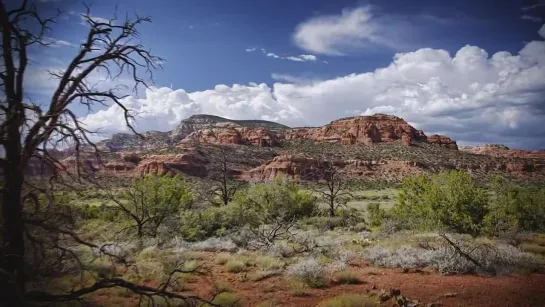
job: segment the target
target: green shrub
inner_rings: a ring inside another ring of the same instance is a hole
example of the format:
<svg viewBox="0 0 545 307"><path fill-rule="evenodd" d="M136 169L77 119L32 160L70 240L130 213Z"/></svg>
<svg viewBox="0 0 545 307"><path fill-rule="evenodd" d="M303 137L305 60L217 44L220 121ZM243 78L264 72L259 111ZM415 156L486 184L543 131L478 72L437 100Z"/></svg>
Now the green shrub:
<svg viewBox="0 0 545 307"><path fill-rule="evenodd" d="M545 188L525 187L521 187L510 184L501 178L497 177L493 180L491 189L494 196L491 200L488 213L485 219L484 224L485 230L488 235L498 235L505 232L526 231L545 231Z"/></svg>
<svg viewBox="0 0 545 307"><path fill-rule="evenodd" d="M225 264L227 271L234 273L238 273L244 271L246 267L246 262L240 259L229 259Z"/></svg>
<svg viewBox="0 0 545 307"><path fill-rule="evenodd" d="M309 292L310 288L308 284L303 281L299 280L290 280L288 283L288 288L289 288L292 295L295 296L300 297L309 295Z"/></svg>
<svg viewBox="0 0 545 307"><path fill-rule="evenodd" d="M488 198L484 190L476 186L468 173L459 171L444 171L438 174L430 176L422 175L404 180L399 195L398 200L392 210L394 217L405 224L409 228L424 230L434 230L441 229L474 235L480 234L482 227L482 223L488 209Z"/></svg>
<svg viewBox="0 0 545 307"><path fill-rule="evenodd" d="M545 256L545 246L543 246L536 244L527 243L523 243L520 247L521 251L540 255Z"/></svg>
<svg viewBox="0 0 545 307"><path fill-rule="evenodd" d="M215 298L210 302L216 306L234 307L243 306L243 301L241 296L235 293L229 292L224 292L215 296Z"/></svg>
<svg viewBox="0 0 545 307"><path fill-rule="evenodd" d="M276 307L281 306L280 304L275 301L268 300L266 301L261 302L255 307Z"/></svg>
<svg viewBox="0 0 545 307"><path fill-rule="evenodd" d="M387 212L383 209L380 208L380 204L378 203L369 203L367 206L367 210L369 214L369 220L370 224L372 227L376 227L381 226L384 219L387 218Z"/></svg>
<svg viewBox="0 0 545 307"><path fill-rule="evenodd" d="M337 282L343 284L358 284L362 283L362 281L358 275L354 272L346 270L337 273L336 276Z"/></svg>
<svg viewBox="0 0 545 307"><path fill-rule="evenodd" d="M193 196L180 176L173 177L165 176L147 176L134 179L131 186L123 192L123 199L115 199L116 207L134 222L134 226L137 230L140 238L145 235L156 236L159 227L169 220L176 219L181 210L190 208L193 202Z"/></svg>
<svg viewBox="0 0 545 307"><path fill-rule="evenodd" d="M259 224L263 224L269 219L282 218L286 220L297 219L314 215L316 211L316 198L310 192L302 191L297 183L277 179L271 183L252 186L244 190L238 192L235 196L235 201L239 206L239 210L246 212L250 212L255 211L263 213L261 216L255 216L258 220L249 220L248 223Z"/></svg>
<svg viewBox="0 0 545 307"><path fill-rule="evenodd" d="M217 253L215 260L216 264L223 265L231 258L231 255L228 253L219 253L218 255Z"/></svg>
<svg viewBox="0 0 545 307"><path fill-rule="evenodd" d="M255 259L255 263L258 268L264 271L273 270L278 270L282 268L284 264L284 263L277 258L272 257L268 256L259 256Z"/></svg>
<svg viewBox="0 0 545 307"><path fill-rule="evenodd" d="M368 296L364 295L352 294L345 294L333 298L323 302L318 305L320 307L378 307L379 303L373 299Z"/></svg>

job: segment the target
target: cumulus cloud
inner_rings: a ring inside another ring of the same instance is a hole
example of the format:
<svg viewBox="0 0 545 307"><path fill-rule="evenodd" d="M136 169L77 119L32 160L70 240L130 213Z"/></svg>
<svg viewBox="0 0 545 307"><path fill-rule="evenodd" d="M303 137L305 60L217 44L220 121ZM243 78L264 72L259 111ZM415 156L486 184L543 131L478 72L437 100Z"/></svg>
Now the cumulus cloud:
<svg viewBox="0 0 545 307"><path fill-rule="evenodd" d="M389 65L372 71L353 74L331 79L306 82L277 75L278 82L271 85L251 83L247 85L219 85L210 90L194 92L161 88L146 92L145 98L128 97L123 101L138 114L136 122L138 130L169 130L182 119L197 113L206 113L237 119L264 119L276 121L293 126L321 125L340 117L359 114L388 113L400 116L419 129L423 129L427 133L444 133L464 144L491 142L500 142L512 147L545 148L545 98L545 40L528 42L516 55L505 51L491 54L476 46L465 46L453 54L441 49L422 48L412 52L396 54ZM126 131L119 108L113 106L105 110L89 115L83 119L90 129L102 128L107 133Z"/></svg>
<svg viewBox="0 0 545 307"><path fill-rule="evenodd" d="M267 50L263 48L259 49L263 55L264 54L266 57L270 57L276 59L286 60L298 62L315 62L319 59L314 55L306 54L304 54L293 56L281 56L272 52L267 52ZM248 48L244 51L249 52L253 52L258 50L255 48ZM328 63L326 62L324 61L324 63Z"/></svg>
<svg viewBox="0 0 545 307"><path fill-rule="evenodd" d="M329 15L313 17L303 22L297 26L293 35L293 41L301 48L305 50L320 54L333 55L344 55L348 51L379 46L397 49L406 44L403 40L404 34L411 27L411 23L403 20L400 17L391 15L378 15L372 7L368 5L351 9L344 9L339 15Z"/></svg>
<svg viewBox="0 0 545 307"><path fill-rule="evenodd" d="M542 22L542 19L540 17L528 15L523 15L522 14L521 19L526 20L533 22L540 23Z"/></svg>

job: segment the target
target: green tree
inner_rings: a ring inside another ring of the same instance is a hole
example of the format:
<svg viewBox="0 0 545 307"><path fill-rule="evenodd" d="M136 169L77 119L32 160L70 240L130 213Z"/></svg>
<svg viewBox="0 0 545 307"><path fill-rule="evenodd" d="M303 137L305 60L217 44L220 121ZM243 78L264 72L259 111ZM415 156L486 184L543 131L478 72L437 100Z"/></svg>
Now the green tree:
<svg viewBox="0 0 545 307"><path fill-rule="evenodd" d="M444 171L432 176L420 176L404 180L397 202L393 209L394 216L409 227L425 230L441 229L476 235L480 233L483 220L487 213L488 203L488 198L484 190L477 187L468 173L460 171Z"/></svg>
<svg viewBox="0 0 545 307"><path fill-rule="evenodd" d="M248 188L235 195L235 201L241 210L246 211L256 211L263 212L262 221L256 220L255 223L264 222L268 219L275 219L280 217L285 220L296 219L313 215L316 211L316 198L310 192L301 190L297 183L280 179L274 181L266 184L255 185Z"/></svg>
<svg viewBox="0 0 545 307"><path fill-rule="evenodd" d="M123 212L133 221L139 237L148 236L156 236L158 229L167 219L172 218L177 219L181 210L190 208L193 202L193 195L180 176L173 177L163 176L146 176L134 179L132 184L125 192L121 199L114 197L112 199Z"/></svg>
<svg viewBox="0 0 545 307"><path fill-rule="evenodd" d="M485 230L488 235L497 235L508 232L525 231L545 231L545 188L520 187L510 183L504 179L505 178L495 177L490 188L493 193L489 207L489 211L485 218L484 223Z"/></svg>

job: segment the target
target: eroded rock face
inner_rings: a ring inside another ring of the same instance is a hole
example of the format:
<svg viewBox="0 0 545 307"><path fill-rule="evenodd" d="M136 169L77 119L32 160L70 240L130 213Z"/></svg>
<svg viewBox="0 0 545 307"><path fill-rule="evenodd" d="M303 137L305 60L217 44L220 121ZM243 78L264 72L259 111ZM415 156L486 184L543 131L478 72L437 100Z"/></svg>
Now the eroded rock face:
<svg viewBox="0 0 545 307"><path fill-rule="evenodd" d="M169 132L149 131L138 135L127 133L119 133L113 134L111 138L97 143L98 148L103 151L116 152L124 151L145 150L151 149L166 148L174 144L173 143L169 136Z"/></svg>
<svg viewBox="0 0 545 307"><path fill-rule="evenodd" d="M474 154L485 155L496 157L511 157L515 158L536 159L545 159L545 150L537 150L533 151L525 150L513 150L502 144L487 144L480 146L465 146L460 148L461 151L469 152Z"/></svg>
<svg viewBox="0 0 545 307"><path fill-rule="evenodd" d="M375 143L391 143L400 139L404 145L410 146L414 140L424 142L428 140L425 135L421 130L417 130L401 118L395 116L382 114L377 114L372 116L361 116L345 118L333 121L329 124L325 126L316 128L296 128L285 131L284 136L285 140L310 139L319 142L331 142L343 144L354 144L359 143L369 145Z"/></svg>
<svg viewBox="0 0 545 307"><path fill-rule="evenodd" d="M397 161L388 161L384 160L376 161L367 161L355 159L332 161L327 161L295 155L280 155L256 168L241 173L239 179L251 181L267 181L280 177L292 180L303 180L318 181L326 179L327 173L327 167L332 163L342 174L343 178L357 178L379 176L389 176L399 178L405 175L421 172L427 168L423 165L415 162Z"/></svg>
<svg viewBox="0 0 545 307"><path fill-rule="evenodd" d="M304 157L289 155L281 155L283 156L278 156L262 165L249 171L245 172L241 175L241 179L249 180L253 179L262 180L272 180L278 177L284 177L290 179L302 179L305 175L310 175L310 171L318 168L318 160Z"/></svg>
<svg viewBox="0 0 545 307"><path fill-rule="evenodd" d="M218 128L241 128L245 127L252 128L279 129L284 129L289 127L277 123L261 120L233 120L211 115L201 114L198 115L194 115L184 120L170 132L171 139L175 142L179 142L191 134L197 131Z"/></svg>
<svg viewBox="0 0 545 307"><path fill-rule="evenodd" d="M443 147L450 148L448 149L458 150L457 142L451 139L448 136L435 134L427 137L427 142L430 144L437 145Z"/></svg>
<svg viewBox="0 0 545 307"><path fill-rule="evenodd" d="M145 175L150 174L162 176L165 175L173 176L179 173L189 174L187 175L202 177L206 176L206 165L209 161L204 157L197 154L189 153L184 154L168 155L154 155L146 156L138 165L135 170L136 175Z"/></svg>
<svg viewBox="0 0 545 307"><path fill-rule="evenodd" d="M265 147L277 146L279 143L277 134L265 128L259 127L255 128L247 127L227 127L225 128L217 128L200 130L193 132L187 136L181 142L182 144L187 143L208 143L227 144L250 145Z"/></svg>

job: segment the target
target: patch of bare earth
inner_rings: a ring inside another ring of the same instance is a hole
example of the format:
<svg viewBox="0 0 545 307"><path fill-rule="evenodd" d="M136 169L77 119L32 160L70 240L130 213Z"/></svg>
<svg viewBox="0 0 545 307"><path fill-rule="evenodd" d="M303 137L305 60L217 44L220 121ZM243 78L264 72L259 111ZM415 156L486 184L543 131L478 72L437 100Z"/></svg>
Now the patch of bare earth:
<svg viewBox="0 0 545 307"><path fill-rule="evenodd" d="M363 264L359 266L352 266L348 268L359 275L363 283L354 285L343 285L337 284L332 280L325 289L308 289L308 295L302 296L294 296L291 291L288 280L283 276L275 276L259 281L253 281L252 277L255 272L254 268L245 272L233 274L228 272L223 266L213 265L210 269L211 274L205 278L201 278L191 284L192 291L202 296L208 296L213 292L213 282L229 285L232 291L237 293L243 297L245 306L254 306L263 301L276 301L282 306L315 306L322 301L335 296L347 293L355 294L376 293L383 289L388 292L390 288L400 289L402 295L413 300L417 299L422 303L418 306L427 306L432 303L438 306L494 307L499 306L545 306L545 274L538 274L485 277L472 275L443 276L435 272L423 271L404 273L400 270L373 267ZM395 303L388 301L383 306L396 306Z"/></svg>

